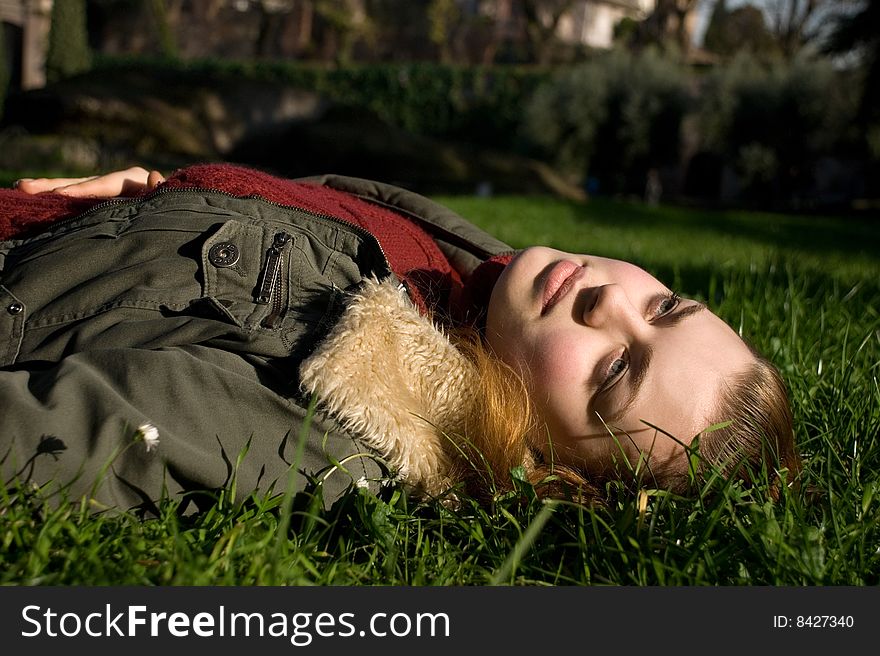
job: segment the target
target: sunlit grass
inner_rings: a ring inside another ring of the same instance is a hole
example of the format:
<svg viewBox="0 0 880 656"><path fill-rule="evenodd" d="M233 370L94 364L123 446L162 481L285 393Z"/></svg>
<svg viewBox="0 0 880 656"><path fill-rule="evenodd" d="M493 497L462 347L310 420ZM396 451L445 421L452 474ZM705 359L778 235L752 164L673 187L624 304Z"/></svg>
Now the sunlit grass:
<svg viewBox="0 0 880 656"><path fill-rule="evenodd" d="M47 505L35 491L10 489L0 501L0 584L270 585L275 584L369 585L596 584L655 585L877 585L880 581L880 294L880 232L871 220L711 212L594 201L584 205L543 198L442 198L443 202L517 248L534 243L634 260L681 292L704 300L780 367L790 387L799 446L805 457L805 483L816 493L786 492L775 504L764 487L748 490L719 480L695 500L646 489L642 499L612 485L607 508L588 509L566 502L540 503L525 484L487 508L465 499L455 511L437 503L418 503L397 489L380 499L356 488L326 511L319 494L250 499L238 504L220 492L215 507L199 515L180 517L174 500L160 503L161 517L144 520L127 513L100 513L77 503Z"/></svg>

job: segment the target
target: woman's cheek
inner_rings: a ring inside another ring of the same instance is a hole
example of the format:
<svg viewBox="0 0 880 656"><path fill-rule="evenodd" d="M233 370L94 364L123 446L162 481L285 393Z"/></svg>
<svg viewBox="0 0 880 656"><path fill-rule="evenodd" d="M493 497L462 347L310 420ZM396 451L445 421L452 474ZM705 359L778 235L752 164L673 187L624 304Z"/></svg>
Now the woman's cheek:
<svg viewBox="0 0 880 656"><path fill-rule="evenodd" d="M538 344L535 350L532 366L536 385L540 389L544 389L554 396L562 394L566 396L574 390L584 390L584 363L575 349L567 348L559 339Z"/></svg>

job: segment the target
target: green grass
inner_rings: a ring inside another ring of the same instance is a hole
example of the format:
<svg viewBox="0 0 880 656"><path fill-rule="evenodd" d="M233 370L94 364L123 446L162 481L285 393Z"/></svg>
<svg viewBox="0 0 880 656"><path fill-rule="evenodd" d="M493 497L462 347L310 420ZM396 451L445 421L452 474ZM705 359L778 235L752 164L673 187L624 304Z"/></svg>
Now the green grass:
<svg viewBox="0 0 880 656"><path fill-rule="evenodd" d="M791 491L774 504L762 487L750 490L716 481L706 495L691 500L651 491L643 513L636 498L619 488L611 489L608 508L588 509L564 503L541 504L526 485L486 509L465 500L458 510L415 501L398 490L383 500L354 489L328 510L321 509L320 494L253 499L237 504L221 494L214 509L192 517L177 517L173 500L161 503L162 517L144 520L128 513L96 513L85 504L46 505L34 491L13 490L0 500L0 583L184 585L316 584L479 585L485 584L764 585L875 585L880 583L880 305L880 224L869 218L806 217L645 207L608 201L579 204L544 198L450 198L438 199L517 247L535 243L634 260L682 293L706 301L782 369L791 390L799 446L805 458L806 483L818 492L813 499ZM292 506L288 532L280 509Z"/></svg>

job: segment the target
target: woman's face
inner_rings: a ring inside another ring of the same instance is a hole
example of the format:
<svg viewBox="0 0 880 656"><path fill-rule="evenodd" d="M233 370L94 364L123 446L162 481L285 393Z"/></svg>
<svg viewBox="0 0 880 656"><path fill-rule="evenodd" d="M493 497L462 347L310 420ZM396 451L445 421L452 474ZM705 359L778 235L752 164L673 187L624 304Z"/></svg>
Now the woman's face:
<svg viewBox="0 0 880 656"><path fill-rule="evenodd" d="M504 270L491 295L487 320L487 340L503 361L522 371L551 438L554 461L581 467L592 473L610 473L622 463L621 454L632 464L644 453L654 465L683 456L684 448L664 432L685 444L712 423L712 415L725 381L748 367L755 357L730 327L698 302L679 298L647 272L627 262L536 247L521 251Z"/></svg>

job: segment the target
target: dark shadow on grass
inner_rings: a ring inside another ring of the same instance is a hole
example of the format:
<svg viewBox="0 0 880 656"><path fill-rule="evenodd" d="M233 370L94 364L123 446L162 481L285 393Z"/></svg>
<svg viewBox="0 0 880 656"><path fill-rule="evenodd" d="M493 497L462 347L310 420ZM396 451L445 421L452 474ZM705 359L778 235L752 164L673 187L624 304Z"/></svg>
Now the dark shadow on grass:
<svg viewBox="0 0 880 656"><path fill-rule="evenodd" d="M693 231L697 235L746 238L786 250L815 254L828 254L834 252L847 255L861 254L880 259L880 217L860 216L837 217L760 213L745 211L727 211L707 210L703 212L694 209L670 206L657 207L598 198L585 203L570 203L575 217L581 221L610 227L643 228L667 227Z"/></svg>

